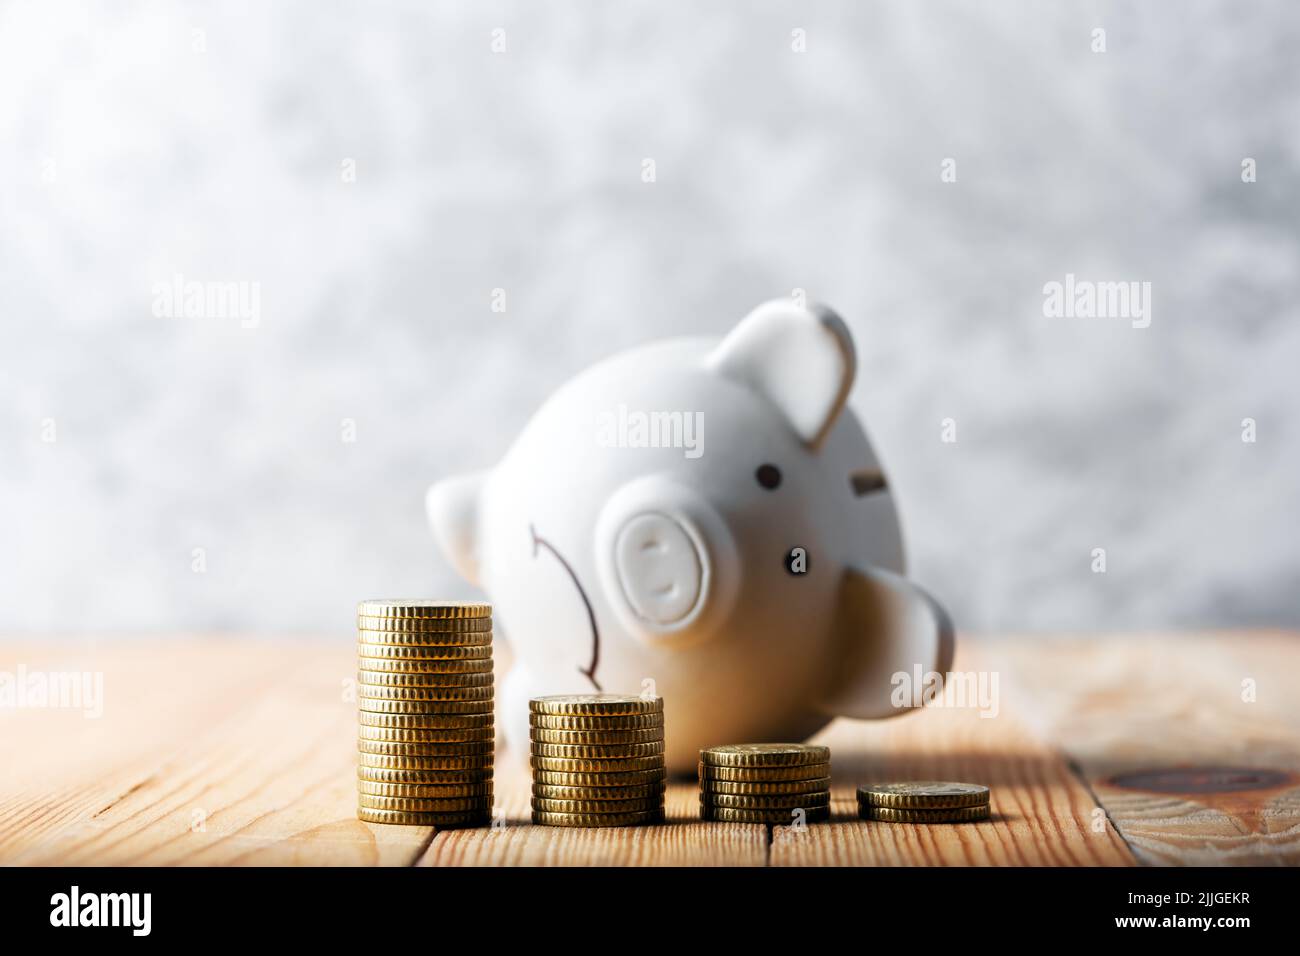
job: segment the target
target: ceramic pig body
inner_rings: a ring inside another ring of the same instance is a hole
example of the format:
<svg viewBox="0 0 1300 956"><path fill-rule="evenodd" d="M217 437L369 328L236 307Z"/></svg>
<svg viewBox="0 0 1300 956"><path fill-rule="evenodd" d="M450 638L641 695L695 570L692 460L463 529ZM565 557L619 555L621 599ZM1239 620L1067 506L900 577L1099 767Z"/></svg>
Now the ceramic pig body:
<svg viewBox="0 0 1300 956"><path fill-rule="evenodd" d="M952 653L952 630L940 606L904 578L900 531L893 500L865 434L845 402L854 374L854 354L847 328L831 311L779 300L756 309L723 340L677 340L645 346L601 362L564 385L538 411L501 462L489 472L440 481L429 490L428 511L438 543L463 575L486 591L517 662L503 682L501 714L510 746L527 753L527 699L542 694L651 691L665 697L666 755L670 770L692 770L700 748L722 743L806 738L835 716L880 717L900 712L890 700L896 672L948 671Z"/></svg>

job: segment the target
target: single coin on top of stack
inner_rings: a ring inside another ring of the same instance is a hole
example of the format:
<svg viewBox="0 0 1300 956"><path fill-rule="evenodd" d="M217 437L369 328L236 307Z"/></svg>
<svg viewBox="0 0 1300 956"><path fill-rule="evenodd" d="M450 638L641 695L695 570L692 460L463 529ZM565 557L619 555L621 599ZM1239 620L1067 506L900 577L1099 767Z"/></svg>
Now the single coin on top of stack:
<svg viewBox="0 0 1300 956"><path fill-rule="evenodd" d="M739 744L709 748L701 751L699 769L701 816L706 820L725 822L763 823L776 825L792 823L801 809L805 823L829 819L830 789L830 751L824 746L793 744Z"/></svg>
<svg viewBox="0 0 1300 956"><path fill-rule="evenodd" d="M491 608L485 603L374 600L358 604L358 679L359 719L358 818L368 822L446 827L483 826L490 821L493 797L493 754L494 742Z"/></svg>
<svg viewBox="0 0 1300 956"><path fill-rule="evenodd" d="M858 788L859 817L874 821L912 824L969 822L988 819L990 814L990 792L987 786L955 782L923 781L870 784Z"/></svg>
<svg viewBox="0 0 1300 956"><path fill-rule="evenodd" d="M665 783L663 698L599 694L541 697L530 700L530 762L533 769L532 818L536 825L587 827L628 826L662 821Z"/></svg>

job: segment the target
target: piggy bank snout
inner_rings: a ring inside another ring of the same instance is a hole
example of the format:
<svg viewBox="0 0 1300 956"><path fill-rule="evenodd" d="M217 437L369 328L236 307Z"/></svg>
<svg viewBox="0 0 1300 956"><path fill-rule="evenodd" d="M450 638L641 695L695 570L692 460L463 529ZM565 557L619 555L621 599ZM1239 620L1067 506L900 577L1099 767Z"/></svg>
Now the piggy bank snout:
<svg viewBox="0 0 1300 956"><path fill-rule="evenodd" d="M672 628L686 621L705 596L705 558L692 535L681 521L662 513L648 511L631 515L615 533L613 560L617 582L624 600L638 618L658 628Z"/></svg>
<svg viewBox="0 0 1300 956"><path fill-rule="evenodd" d="M731 531L717 510L693 488L649 475L623 486L606 502L598 522L596 547L604 592L629 632L652 645L679 645L693 642L714 632L733 604L739 576L739 563Z"/></svg>

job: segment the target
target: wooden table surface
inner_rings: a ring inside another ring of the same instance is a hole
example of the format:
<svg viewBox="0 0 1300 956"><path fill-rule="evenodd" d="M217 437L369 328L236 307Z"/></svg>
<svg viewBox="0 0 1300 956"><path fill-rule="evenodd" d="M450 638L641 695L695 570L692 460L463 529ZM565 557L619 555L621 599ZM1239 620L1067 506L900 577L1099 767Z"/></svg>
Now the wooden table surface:
<svg viewBox="0 0 1300 956"><path fill-rule="evenodd" d="M226 865L990 865L1297 864L1300 854L1300 635L1276 633L962 640L955 669L998 675L998 715L984 718L977 709L935 708L883 722L837 721L816 739L832 748L834 820L796 833L788 828L699 822L694 781L669 786L667 825L613 830L573 830L529 825L527 770L505 753L498 757L497 798L508 824L494 829L450 831L365 824L355 818L355 706L345 693L356 667L352 639L306 642L170 639L93 642L0 642L0 673L102 671L105 709L97 720L72 709L0 708L0 865ZM855 787L866 780L924 778L980 782L992 787L992 820L980 824L933 826L869 823L855 818Z"/></svg>

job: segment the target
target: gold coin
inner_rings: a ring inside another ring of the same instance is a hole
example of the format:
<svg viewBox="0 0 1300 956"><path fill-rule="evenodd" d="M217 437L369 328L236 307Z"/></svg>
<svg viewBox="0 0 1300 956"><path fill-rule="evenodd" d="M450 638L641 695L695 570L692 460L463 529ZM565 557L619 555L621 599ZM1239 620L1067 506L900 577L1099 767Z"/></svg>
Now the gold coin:
<svg viewBox="0 0 1300 956"><path fill-rule="evenodd" d="M662 798L665 791L665 784L660 783L637 786L611 787L588 787L555 785L536 783L532 785L532 797L559 800L612 801Z"/></svg>
<svg viewBox="0 0 1300 956"><path fill-rule="evenodd" d="M461 743L494 741L495 735L493 727L471 728L391 728L363 725L358 728L358 737L365 740L407 743Z"/></svg>
<svg viewBox="0 0 1300 956"><path fill-rule="evenodd" d="M491 617L491 604L479 602L381 599L370 599L359 602L357 613L364 616L431 618L474 618Z"/></svg>
<svg viewBox="0 0 1300 956"><path fill-rule="evenodd" d="M358 793L358 805L366 808L423 812L452 813L462 813L474 811L489 812L493 803L489 796L481 796L437 799L432 798L397 797Z"/></svg>
<svg viewBox="0 0 1300 956"><path fill-rule="evenodd" d="M469 646L465 645L437 645L433 646L378 644L358 642L357 649L362 666L371 666L368 660L399 661L440 662L481 660L492 661L492 648L491 644Z"/></svg>
<svg viewBox="0 0 1300 956"><path fill-rule="evenodd" d="M447 673L417 674L367 671L363 669L357 673L360 684L375 686L449 687L492 686L494 676L490 673L471 673L463 674Z"/></svg>
<svg viewBox="0 0 1300 956"><path fill-rule="evenodd" d="M376 713L362 710L358 712L359 723L364 726L409 729L492 729L494 725L493 715L489 713L475 714L431 714L423 715Z"/></svg>
<svg viewBox="0 0 1300 956"><path fill-rule="evenodd" d="M857 796L860 805L900 809L925 809L930 810L987 805L990 799L990 789L984 785L953 782L923 781L870 784L858 787Z"/></svg>
<svg viewBox="0 0 1300 956"><path fill-rule="evenodd" d="M357 628L361 630L385 633L436 633L440 634L459 633L479 633L493 631L491 618L471 619L429 619L391 618L360 616L357 619Z"/></svg>
<svg viewBox="0 0 1300 956"><path fill-rule="evenodd" d="M829 763L830 755L829 748L822 746L795 744L738 744L707 748L700 752L700 761L709 766L726 767L786 767Z"/></svg>
<svg viewBox="0 0 1300 956"><path fill-rule="evenodd" d="M492 686L480 687L417 687L358 684L358 695L363 698L420 701L469 701L490 700L495 696Z"/></svg>
<svg viewBox="0 0 1300 956"><path fill-rule="evenodd" d="M822 777L805 780L769 782L740 782L719 780L708 778L701 780L701 793L706 794L727 794L743 796L759 796L805 794L829 791L830 777Z"/></svg>
<svg viewBox="0 0 1300 956"><path fill-rule="evenodd" d="M557 745L590 745L606 746L663 742L663 730L658 728L618 731L573 731L532 728L530 732L530 740L534 743L541 743Z"/></svg>
<svg viewBox="0 0 1300 956"><path fill-rule="evenodd" d="M662 796L650 798L615 800L555 799L533 796L530 807L533 811L583 814L632 813L661 809L663 802Z"/></svg>
<svg viewBox="0 0 1300 956"><path fill-rule="evenodd" d="M664 816L662 810L657 809L647 811L623 813L572 813L541 811L532 811L532 822L536 825L592 828L597 827L607 827L630 826L662 822Z"/></svg>
<svg viewBox="0 0 1300 956"><path fill-rule="evenodd" d="M809 809L816 807L829 806L830 796L828 790L816 793L763 795L759 796L718 793L702 793L701 802L709 807L761 810L802 808Z"/></svg>
<svg viewBox="0 0 1300 956"><path fill-rule="evenodd" d="M493 635L491 631L469 633L453 632L390 632L358 629L358 643L370 645L415 646L491 646Z"/></svg>
<svg viewBox="0 0 1300 956"><path fill-rule="evenodd" d="M554 715L531 712L530 717L531 728L570 732L629 731L648 729L658 729L661 734L664 725L662 712L650 714L633 714L609 717L581 715Z"/></svg>
<svg viewBox="0 0 1300 956"><path fill-rule="evenodd" d="M429 826L443 828L486 826L491 820L490 813L485 811L477 811L466 813L427 813L387 810L364 807L358 807L357 816L363 822L387 824Z"/></svg>
<svg viewBox="0 0 1300 956"><path fill-rule="evenodd" d="M440 771L474 771L491 773L494 763L492 754L464 756L401 755L359 752L358 761L360 766L366 767L407 770Z"/></svg>
<svg viewBox="0 0 1300 956"><path fill-rule="evenodd" d="M375 713L413 715L481 714L490 716L493 712L493 700L438 701L387 700L361 695L358 700L359 710Z"/></svg>
<svg viewBox="0 0 1300 956"><path fill-rule="evenodd" d="M762 810L741 809L722 807L702 807L702 818L709 821L740 823L761 823L775 825L789 825L797 819L797 814L802 813L803 820L807 823L827 821L830 816L828 805L823 807Z"/></svg>
<svg viewBox="0 0 1300 956"><path fill-rule="evenodd" d="M475 785L492 782L493 768L469 770L436 770L396 769L384 767L361 766L357 768L358 781L449 786L458 785Z"/></svg>
<svg viewBox="0 0 1300 956"><path fill-rule="evenodd" d="M657 769L622 772L585 772L534 770L533 777L534 786L538 785L595 788L615 788L631 786L642 786L665 781L666 771L662 766Z"/></svg>
<svg viewBox="0 0 1300 956"><path fill-rule="evenodd" d="M664 768L664 759L662 755L627 758L577 758L530 756L530 766L535 770L558 772L585 773L603 773L630 772L660 769Z"/></svg>
<svg viewBox="0 0 1300 956"><path fill-rule="evenodd" d="M403 659L378 658L359 656L358 667L368 673L419 674L431 675L444 674L456 675L473 674L493 674L493 660L489 657L478 659Z"/></svg>
<svg viewBox="0 0 1300 956"><path fill-rule="evenodd" d="M713 767L702 763L698 765L699 775L702 780L717 780L735 782L768 783L806 780L830 776L830 768L828 763L789 767L749 768Z"/></svg>
<svg viewBox="0 0 1300 956"><path fill-rule="evenodd" d="M632 743L607 745L595 744L553 744L533 741L530 752L536 757L549 757L615 759L649 757L664 754L664 741L633 744Z"/></svg>
<svg viewBox="0 0 1300 956"><path fill-rule="evenodd" d="M662 713L664 701L659 697L626 696L609 694L588 695L561 695L534 698L530 700L530 712L548 715L614 716Z"/></svg>
<svg viewBox="0 0 1300 956"><path fill-rule="evenodd" d="M990 809L988 805L930 810L904 809L867 806L859 806L859 817L880 822L919 824L956 823L969 822L989 819Z"/></svg>
<svg viewBox="0 0 1300 956"><path fill-rule="evenodd" d="M488 740L461 742L401 742L365 739L358 739L358 750L362 753L396 756L451 757L491 756L494 751L494 741Z"/></svg>
<svg viewBox="0 0 1300 956"><path fill-rule="evenodd" d="M481 797L491 798L493 791L492 781L466 784L465 783L453 784L399 783L361 779L357 781L359 792L378 796L435 799L443 799Z"/></svg>

